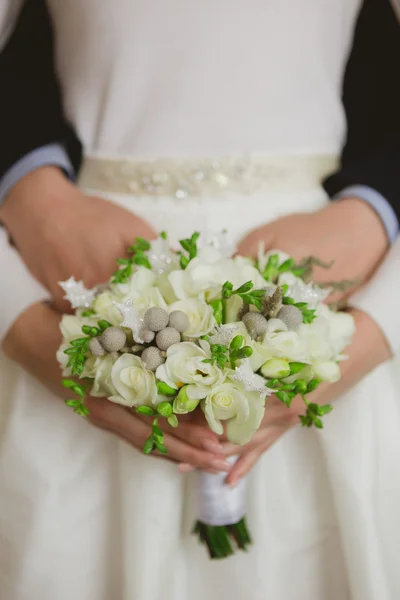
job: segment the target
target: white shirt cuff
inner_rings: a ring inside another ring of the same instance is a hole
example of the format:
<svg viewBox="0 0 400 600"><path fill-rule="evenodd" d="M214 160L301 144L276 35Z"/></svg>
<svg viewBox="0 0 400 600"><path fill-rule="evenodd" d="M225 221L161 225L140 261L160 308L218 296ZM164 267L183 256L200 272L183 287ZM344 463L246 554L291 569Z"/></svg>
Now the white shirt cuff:
<svg viewBox="0 0 400 600"><path fill-rule="evenodd" d="M389 241L393 243L395 240L399 231L399 223L395 212L390 204L383 195L371 187L363 185L353 185L346 188L334 196L334 199L355 198L361 199L370 205L375 211L380 218L386 230Z"/></svg>
<svg viewBox="0 0 400 600"><path fill-rule="evenodd" d="M54 143L36 149L26 155L13 165L3 176L0 180L0 205L4 199L12 187L13 187L24 177L29 173L41 167L50 165L60 167L70 179L74 179L75 175L74 169L64 148L61 144Z"/></svg>

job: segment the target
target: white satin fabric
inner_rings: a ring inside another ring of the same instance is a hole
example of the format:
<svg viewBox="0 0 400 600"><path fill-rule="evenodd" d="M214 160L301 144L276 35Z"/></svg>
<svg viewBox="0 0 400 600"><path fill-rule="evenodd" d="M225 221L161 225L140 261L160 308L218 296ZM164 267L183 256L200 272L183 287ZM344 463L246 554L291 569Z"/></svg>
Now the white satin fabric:
<svg viewBox="0 0 400 600"><path fill-rule="evenodd" d="M214 600L393 600L400 597L400 579L397 562L400 527L400 457L399 364L396 360L377 369L350 393L338 399L322 433L295 428L265 454L248 479L248 517L255 544L250 552L213 564L191 534L195 503L195 475L181 476L174 465L141 455L119 440L81 420L27 374L2 356L0 362L0 598L7 600ZM199 2L180 0L48 0L56 29L57 60L66 109L90 153L137 159L215 157L253 152L268 156L338 154L345 130L339 93L359 0L249 0L206 0ZM200 198L146 197L92 190L149 220L157 230L168 230L174 240L197 229L207 236L221 226L228 228L236 239L261 224L291 212L316 210L327 203L317 174L308 186L290 179L290 193L284 180L262 195ZM393 301L398 291L389 265L379 284L388 314L398 310ZM8 25L16 5L2 0L0 26ZM11 294L1 298L10 316L13 303ZM10 281L14 270L6 261L2 275ZM376 309L374 292L364 307ZM393 346L399 342L400 331L393 331ZM27 287L27 300L38 294Z"/></svg>

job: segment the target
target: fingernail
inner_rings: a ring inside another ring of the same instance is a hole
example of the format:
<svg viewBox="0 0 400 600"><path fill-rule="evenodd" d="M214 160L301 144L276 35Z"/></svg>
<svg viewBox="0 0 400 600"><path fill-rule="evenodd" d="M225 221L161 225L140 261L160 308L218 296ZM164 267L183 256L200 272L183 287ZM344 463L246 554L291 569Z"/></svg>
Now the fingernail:
<svg viewBox="0 0 400 600"><path fill-rule="evenodd" d="M240 447L231 443L228 442L223 444L221 449L222 453L222 454L227 455L233 454L237 451L238 451Z"/></svg>
<svg viewBox="0 0 400 600"><path fill-rule="evenodd" d="M219 442L207 439L203 439L202 442L204 449L210 452L218 454L221 454L222 452L223 447L222 446Z"/></svg>
<svg viewBox="0 0 400 600"><path fill-rule="evenodd" d="M228 484L228 485L230 488L234 488L239 484L240 480L241 479L235 479L231 480Z"/></svg>
<svg viewBox="0 0 400 600"><path fill-rule="evenodd" d="M210 463L211 467L217 469L215 470L229 472L231 468L231 464L227 461L222 459L214 458L213 458Z"/></svg>
<svg viewBox="0 0 400 600"><path fill-rule="evenodd" d="M192 471L196 469L195 468L194 466L187 463L182 463L178 465L178 468L181 473L187 473Z"/></svg>

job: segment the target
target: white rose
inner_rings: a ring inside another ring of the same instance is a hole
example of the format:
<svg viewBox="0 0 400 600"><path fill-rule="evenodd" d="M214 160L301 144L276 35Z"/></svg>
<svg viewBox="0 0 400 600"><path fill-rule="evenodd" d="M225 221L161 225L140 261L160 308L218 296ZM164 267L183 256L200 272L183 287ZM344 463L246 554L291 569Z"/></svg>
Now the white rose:
<svg viewBox="0 0 400 600"><path fill-rule="evenodd" d="M334 361L320 361L312 363L313 373L315 377L324 381L332 383L340 380L341 376L339 365Z"/></svg>
<svg viewBox="0 0 400 600"><path fill-rule="evenodd" d="M202 407L209 426L216 433L220 435L223 433L223 426L221 421L227 421L226 426L226 433L229 440L233 443L243 445L249 442L254 433L258 430L264 414L264 398L257 392L246 392L241 390L236 386L231 383L226 382L219 385L215 385L202 403Z"/></svg>
<svg viewBox="0 0 400 600"><path fill-rule="evenodd" d="M158 367L156 373L156 377L170 386L175 389L179 389L187 384L186 392L189 399L194 400L203 398L209 393L209 388L214 386L221 382L224 376L222 372L216 364L204 363L204 360L210 358L210 353L192 342L183 342L171 346L167 351L167 357L165 363Z"/></svg>
<svg viewBox="0 0 400 600"><path fill-rule="evenodd" d="M287 326L279 319L269 319L267 329L263 343L261 344L266 350L265 354L276 357L284 358L290 361L303 362L309 362L309 356L306 345L298 333L293 331L288 331ZM260 348L257 349L260 353Z"/></svg>
<svg viewBox="0 0 400 600"><path fill-rule="evenodd" d="M94 397L104 397L117 396L118 394L116 389L113 384L111 375L113 366L116 362L109 354L104 357L98 357L94 365L92 377L94 377L93 385L90 394Z"/></svg>
<svg viewBox="0 0 400 600"><path fill-rule="evenodd" d="M189 320L189 329L185 331L184 335L187 337L197 338L210 332L215 326L215 320L213 310L211 306L207 304L204 300L191 298L193 299L180 300L168 306L168 310L170 313L174 311L181 311L185 313Z"/></svg>
<svg viewBox="0 0 400 600"><path fill-rule="evenodd" d="M123 354L114 364L111 371L111 381L118 394L108 397L111 401L131 407L133 406L146 405L151 406L155 404L157 399L157 390L154 373L146 370L144 363L139 357L128 354Z"/></svg>
<svg viewBox="0 0 400 600"><path fill-rule="evenodd" d="M98 295L95 299L93 303L93 310L95 310L97 314L99 319L104 319L111 323L112 325L117 326L122 322L123 318L120 312L114 304L114 302L121 303L123 298L121 295L114 294L109 291L105 291Z"/></svg>

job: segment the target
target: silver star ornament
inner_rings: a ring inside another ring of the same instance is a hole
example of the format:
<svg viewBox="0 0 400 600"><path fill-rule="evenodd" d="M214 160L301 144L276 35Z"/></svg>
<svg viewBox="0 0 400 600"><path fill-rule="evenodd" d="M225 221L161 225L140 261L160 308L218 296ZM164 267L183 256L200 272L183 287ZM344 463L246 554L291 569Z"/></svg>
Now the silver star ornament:
<svg viewBox="0 0 400 600"><path fill-rule="evenodd" d="M82 281L76 281L73 276L67 280L59 283L60 286L67 294L63 297L70 302L72 308L81 308L85 307L88 308L92 306L97 290L96 288L91 289L87 289Z"/></svg>

